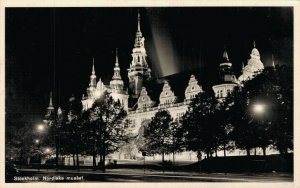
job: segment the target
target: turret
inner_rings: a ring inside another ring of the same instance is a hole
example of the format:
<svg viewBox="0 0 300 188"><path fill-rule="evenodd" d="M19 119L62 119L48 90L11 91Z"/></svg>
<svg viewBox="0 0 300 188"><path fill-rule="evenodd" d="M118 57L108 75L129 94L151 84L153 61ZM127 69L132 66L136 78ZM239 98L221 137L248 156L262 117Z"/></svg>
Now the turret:
<svg viewBox="0 0 300 188"><path fill-rule="evenodd" d="M131 91L136 98L139 94L143 85L144 80L149 80L151 77L151 70L148 65L146 58L147 56L144 43L145 39L142 34L140 24L140 13L138 13L137 24L137 29L135 41L133 50L132 51L132 60L129 69L128 68L129 87Z"/></svg>

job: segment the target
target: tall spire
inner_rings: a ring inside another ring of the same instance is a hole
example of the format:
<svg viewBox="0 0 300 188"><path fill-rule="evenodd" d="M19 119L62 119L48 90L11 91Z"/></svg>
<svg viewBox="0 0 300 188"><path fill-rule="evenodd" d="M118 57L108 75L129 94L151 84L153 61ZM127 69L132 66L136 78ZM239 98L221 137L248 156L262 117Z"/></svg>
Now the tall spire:
<svg viewBox="0 0 300 188"><path fill-rule="evenodd" d="M118 48L116 48L116 59L115 66L118 67L119 67L118 56Z"/></svg>
<svg viewBox="0 0 300 188"><path fill-rule="evenodd" d="M254 40L253 43L253 47L256 48L256 44Z"/></svg>
<svg viewBox="0 0 300 188"><path fill-rule="evenodd" d="M138 22L137 27L137 31L140 32L140 14L138 9L138 13L137 17L138 15L137 20Z"/></svg>
<svg viewBox="0 0 300 188"><path fill-rule="evenodd" d="M92 75L95 75L95 71L94 62L94 56L93 58L93 62L92 71Z"/></svg>
<svg viewBox="0 0 300 188"><path fill-rule="evenodd" d="M93 58L92 73L90 77L90 82L89 86L92 87L96 87L96 78L95 71L94 60L94 56Z"/></svg>
<svg viewBox="0 0 300 188"><path fill-rule="evenodd" d="M138 10L137 21L138 21L137 25L137 29L135 42L134 47L143 48L144 48L144 36L143 38L140 26L140 14Z"/></svg>
<svg viewBox="0 0 300 188"><path fill-rule="evenodd" d="M140 20L141 22L141 16L139 11L138 10L137 17L137 30L135 38L134 47L132 50L132 61L131 61L129 69L128 68L129 87L133 92L136 98L141 90L141 88L144 80L147 80L151 78L151 70L149 67L146 59L147 55L145 47L145 39L142 34L141 29Z"/></svg>
<svg viewBox="0 0 300 188"><path fill-rule="evenodd" d="M114 70L114 74L112 79L114 80L118 79L116 80L121 80L120 69L118 61L118 50L116 47L116 60Z"/></svg>
<svg viewBox="0 0 300 188"><path fill-rule="evenodd" d="M54 109L52 101L52 92L51 90L50 95L49 105L47 109L49 110L53 110Z"/></svg>

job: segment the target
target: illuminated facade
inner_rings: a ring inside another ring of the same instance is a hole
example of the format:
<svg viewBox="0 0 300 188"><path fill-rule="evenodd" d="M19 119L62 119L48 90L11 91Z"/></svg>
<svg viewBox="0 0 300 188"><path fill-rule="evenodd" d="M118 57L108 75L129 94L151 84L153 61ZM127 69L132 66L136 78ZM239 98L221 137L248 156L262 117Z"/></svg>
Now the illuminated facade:
<svg viewBox="0 0 300 188"><path fill-rule="evenodd" d="M119 100L123 105L128 114L127 117L135 127L133 133L137 134L140 128L145 122L149 122L151 119L159 109L167 109L170 113L174 120L179 120L187 110L190 102L198 93L203 92L202 87L199 83L195 75L191 74L185 82L180 93L175 93L173 89L178 86L177 83L171 85L168 79L161 80L160 89L155 93L156 97L153 96L153 90L150 94L146 83L151 81L151 70L147 62L147 58L146 50L144 45L145 39L142 34L140 26L140 16L138 13L138 20L136 36L133 50L131 55L132 59L130 66L127 70L129 82L128 90L125 86L120 74L121 70L119 66L118 56L116 52L115 66L113 71L114 73L109 85L105 85L100 78L98 82L96 82L96 75L93 61L92 73L90 79L89 87L87 89L87 96L83 95L82 102L84 110L89 109L97 98L101 97L104 91L107 91L112 96L114 100ZM265 67L260 60L260 56L258 50L254 47L250 55L251 57L238 81L233 73L232 64L229 59L228 52L224 50L222 61L220 63L219 67L220 81L211 87L218 99L225 98L229 93L233 91L234 87L247 79L251 79ZM189 152L184 152L177 155L177 159L183 159L187 160L192 158L196 160L196 154ZM129 100L134 101L129 104ZM178 95L182 95L182 97L178 97Z"/></svg>

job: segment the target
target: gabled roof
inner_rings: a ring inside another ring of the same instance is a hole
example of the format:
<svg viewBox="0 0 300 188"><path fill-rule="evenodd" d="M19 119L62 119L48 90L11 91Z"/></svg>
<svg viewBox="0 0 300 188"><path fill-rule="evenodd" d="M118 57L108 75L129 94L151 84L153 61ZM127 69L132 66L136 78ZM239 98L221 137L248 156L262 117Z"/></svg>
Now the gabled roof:
<svg viewBox="0 0 300 188"><path fill-rule="evenodd" d="M200 68L182 72L158 78L153 79L145 82L144 85L151 99L152 100L156 102L155 106L159 105L159 97L162 91L164 83L164 81L168 81L171 88L177 98L177 103L179 102L183 102L185 98L185 90L188 85L188 83L192 74L195 75L196 79L198 80L198 84L201 86L204 91L209 90L211 90L212 85L217 82L216 81L217 75L215 74L216 70L211 69L207 67L202 67L204 68ZM136 109L135 105L137 101L137 99L130 98L129 105L134 109Z"/></svg>

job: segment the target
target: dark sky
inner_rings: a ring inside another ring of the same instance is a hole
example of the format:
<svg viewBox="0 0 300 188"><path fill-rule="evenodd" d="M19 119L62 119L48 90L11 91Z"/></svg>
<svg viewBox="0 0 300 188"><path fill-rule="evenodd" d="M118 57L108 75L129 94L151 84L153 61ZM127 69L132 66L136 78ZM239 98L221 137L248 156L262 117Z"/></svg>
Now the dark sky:
<svg viewBox="0 0 300 188"><path fill-rule="evenodd" d="M42 117L48 104L49 93L51 89L55 92L55 105L63 105L73 92L78 98L85 92L88 85L92 62L94 56L97 78L101 77L107 85L112 76L115 57L115 48L119 49L119 60L124 81L127 83L127 69L131 61L131 52L134 42L137 25L137 8L6 8L5 12L6 18L5 22L6 66L6 117L29 118L39 121ZM148 56L148 61L153 71L155 77L159 77L204 66L217 66L226 43L230 59L238 77L242 61L246 63L253 46L253 39L261 54L264 65L268 67L271 63L271 54L273 53L277 64L293 65L293 9L288 7L282 8L278 7L242 8L181 8L177 8L139 8L141 15L141 29L145 39L145 43Z"/></svg>

